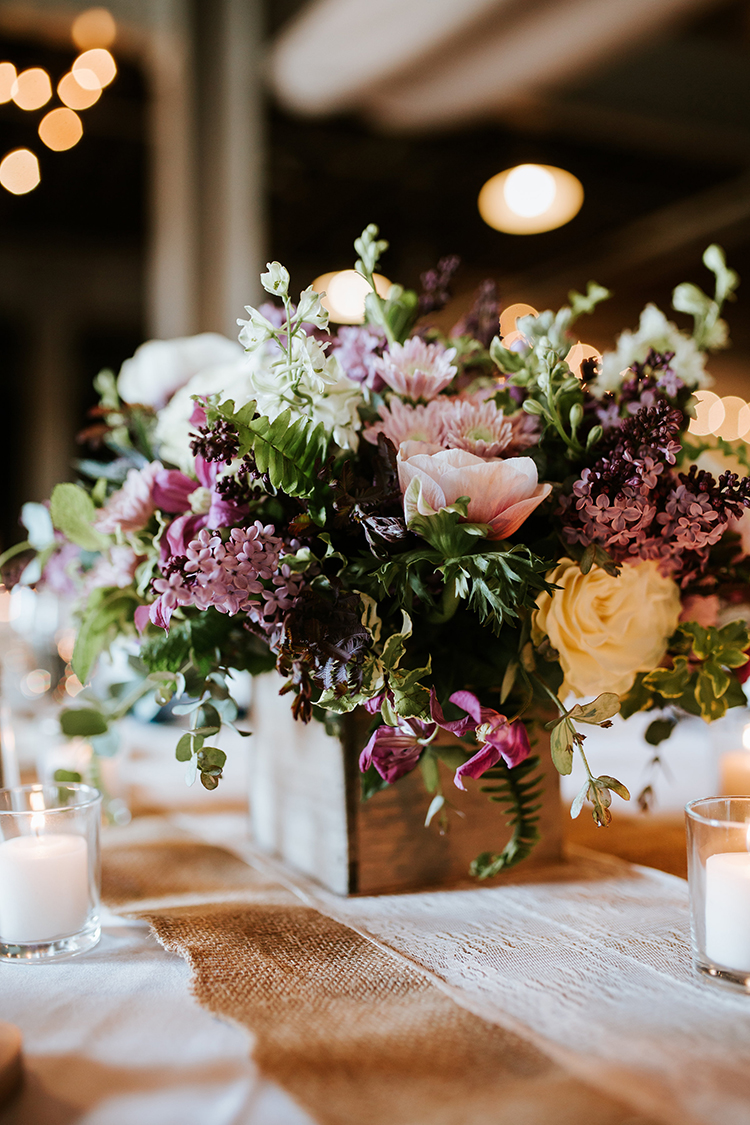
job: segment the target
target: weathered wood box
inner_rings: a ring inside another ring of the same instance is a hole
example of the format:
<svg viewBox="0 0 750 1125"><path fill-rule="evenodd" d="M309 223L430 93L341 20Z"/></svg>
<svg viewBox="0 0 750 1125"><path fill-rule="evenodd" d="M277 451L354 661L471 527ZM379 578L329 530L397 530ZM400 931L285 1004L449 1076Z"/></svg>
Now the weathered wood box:
<svg viewBox="0 0 750 1125"><path fill-rule="evenodd" d="M438 824L424 825L429 800L418 769L363 803L360 797L359 755L364 745L366 726L354 716L347 717L342 740L328 735L320 723L300 724L291 717L289 698L278 696L279 677L274 673L254 679L250 748L250 814L253 837L259 846L337 894L376 894L476 884L468 875L470 862L483 851L499 852L509 837L501 808L480 791L481 782L467 781L468 791L463 793L453 785L451 772L444 770L444 790L464 818L451 814L449 831L441 836ZM545 774L545 795L539 828L543 837L530 857L514 871L532 870L561 860L562 830L558 777L545 746L541 748L541 766Z"/></svg>

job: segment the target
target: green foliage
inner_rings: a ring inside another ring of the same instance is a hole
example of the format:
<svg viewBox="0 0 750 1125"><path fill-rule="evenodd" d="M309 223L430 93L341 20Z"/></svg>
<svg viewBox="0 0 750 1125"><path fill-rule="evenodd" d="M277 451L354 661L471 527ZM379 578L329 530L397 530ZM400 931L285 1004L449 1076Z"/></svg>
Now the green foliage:
<svg viewBox="0 0 750 1125"><path fill-rule="evenodd" d="M100 710L92 708L73 708L63 710L60 715L60 724L62 732L68 737L89 737L104 734L108 729L108 721L106 717Z"/></svg>
<svg viewBox="0 0 750 1125"><path fill-rule="evenodd" d="M669 738L677 725L676 719L656 719L651 722L645 732L644 737L646 742L650 745L656 746Z"/></svg>
<svg viewBox="0 0 750 1125"><path fill-rule="evenodd" d="M86 683L97 658L118 636L133 630L133 615L139 601L132 589L100 588L93 591L88 601L76 639L72 660L72 666L81 683Z"/></svg>
<svg viewBox="0 0 750 1125"><path fill-rule="evenodd" d="M672 667L655 669L638 680L626 699L625 713L632 714L636 710L646 710L670 703L709 722L724 716L730 706L743 705L746 701L732 670L745 665L749 658L745 651L750 645L747 624L743 621L734 621L721 628L701 626L693 622L682 623L670 641L669 653L672 658Z"/></svg>
<svg viewBox="0 0 750 1125"><path fill-rule="evenodd" d="M625 800L630 800L630 794L626 787L616 779L606 774L596 778L589 777L572 803L570 813L572 819L576 819L582 810L584 801L588 799L592 805L592 816L598 826L608 826L611 822L611 816L610 809L613 791Z"/></svg>
<svg viewBox="0 0 750 1125"><path fill-rule="evenodd" d="M500 853L482 853L471 864L470 873L480 879L487 879L516 865L529 855L540 838L538 824L543 788L543 778L535 772L539 764L538 756L532 756L512 769L502 761L485 773L484 778L496 784L482 785L482 791L490 794L490 800L499 803L508 818L506 824L513 829L510 839Z"/></svg>
<svg viewBox="0 0 750 1125"><path fill-rule="evenodd" d="M105 550L111 543L110 538L95 530L93 526L96 510L89 494L80 486L68 482L56 486L53 490L50 503L50 514L54 527L65 535L68 540L86 550L94 552Z"/></svg>
<svg viewBox="0 0 750 1125"><path fill-rule="evenodd" d="M696 285L689 283L679 284L673 292L673 307L678 311L692 316L694 320L693 338L700 349L707 350L724 347L727 341L727 330L725 322L719 318L724 303L735 298L735 290L739 284L739 277L737 273L726 266L724 251L717 244L711 244L704 253L703 262L715 275L715 293L712 299Z"/></svg>
<svg viewBox="0 0 750 1125"><path fill-rule="evenodd" d="M294 497L310 497L319 484L318 475L328 451L328 436L322 423L316 425L301 416L292 421L291 410L286 410L273 420L256 414L256 403L252 402L236 410L233 402L229 400L218 406L209 406L207 413L209 422L221 418L236 427L239 437L239 457L252 453L259 473L268 474L272 487Z"/></svg>

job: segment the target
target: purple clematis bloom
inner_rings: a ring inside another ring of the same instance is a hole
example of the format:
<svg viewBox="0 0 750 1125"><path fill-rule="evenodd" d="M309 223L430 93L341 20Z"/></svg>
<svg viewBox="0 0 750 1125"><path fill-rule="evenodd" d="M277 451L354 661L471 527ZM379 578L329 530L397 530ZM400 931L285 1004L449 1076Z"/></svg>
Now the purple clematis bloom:
<svg viewBox="0 0 750 1125"><path fill-rule="evenodd" d="M520 720L509 722L507 718L491 708L482 707L476 696L467 691L460 691L450 695L450 701L468 712L469 727L483 744L477 752L455 771L454 782L458 788L465 789L463 777L479 778L502 758L511 769L530 755L530 746L525 726ZM432 716L439 722L435 712L443 713L434 697L431 701ZM453 733L460 733L455 728L467 722L466 718L450 725L444 729L453 729Z"/></svg>
<svg viewBox="0 0 750 1125"><path fill-rule="evenodd" d="M178 470L161 470L155 474L152 496L157 507L166 512L180 514L168 527L162 545L163 559L186 554L187 547L202 528L208 527L212 529L236 525L248 511L247 507L226 499L216 488L218 469L217 463L207 461L198 455L195 460L197 482Z"/></svg>
<svg viewBox="0 0 750 1125"><path fill-rule="evenodd" d="M464 718L453 721L446 720L433 688L430 703L432 723L411 719L400 719L398 727L383 725L375 730L360 757L359 766L363 773L372 765L385 781L392 783L415 768L426 744L432 739L439 727L459 737L473 731L482 743L481 748L455 771L454 780L457 787L466 790L462 779L467 776L478 778L503 758L509 767L517 765L530 754L530 746L525 726L518 720L510 723L506 717L489 708L482 707L476 696L466 690L451 694L450 701L468 712Z"/></svg>

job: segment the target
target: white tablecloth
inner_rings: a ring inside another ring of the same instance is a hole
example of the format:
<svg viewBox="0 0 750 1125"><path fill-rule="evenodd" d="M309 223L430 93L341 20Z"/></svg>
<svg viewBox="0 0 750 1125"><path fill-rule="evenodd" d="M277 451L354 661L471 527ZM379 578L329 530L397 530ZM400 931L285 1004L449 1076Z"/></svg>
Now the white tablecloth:
<svg viewBox="0 0 750 1125"><path fill-rule="evenodd" d="M251 1039L243 1029L218 1020L197 1005L189 993L189 969L180 957L164 952L143 923L125 921L107 913L102 941L94 951L78 958L41 966L0 964L0 1019L16 1024L24 1035L26 1080L22 1092L0 1116L4 1125L311 1125L311 1119L282 1090L260 1077L250 1058Z"/></svg>

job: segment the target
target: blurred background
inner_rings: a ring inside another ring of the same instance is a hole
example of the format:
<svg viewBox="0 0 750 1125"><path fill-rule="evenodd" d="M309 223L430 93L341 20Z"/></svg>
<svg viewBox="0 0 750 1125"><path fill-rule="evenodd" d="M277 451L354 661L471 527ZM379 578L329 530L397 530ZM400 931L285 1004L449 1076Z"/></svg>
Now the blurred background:
<svg viewBox="0 0 750 1125"><path fill-rule="evenodd" d="M22 501L44 499L56 481L71 477L76 437L94 400L91 379L103 366L116 370L142 340L214 330L233 336L244 305L258 299L258 268L271 255L289 266L295 289L353 262L352 241L367 222L375 221L394 247L382 262L389 278L412 286L442 255L459 254L463 264L454 284L456 319L484 277L496 280L504 304L525 301L540 309L564 302L568 289L594 278L615 292L586 325L587 343L602 350L651 298L668 311L671 288L682 279L709 284L699 256L708 242L719 241L746 282L729 316L734 348L711 359L717 394L750 398L750 7L747 0L369 0L112 0L105 9L57 0L0 0L0 324L4 430L0 538L3 548L22 538L17 519ZM583 184L584 204L571 220L545 233L511 234L494 229L480 216L476 198L485 182L506 168L531 163L565 169Z"/></svg>

